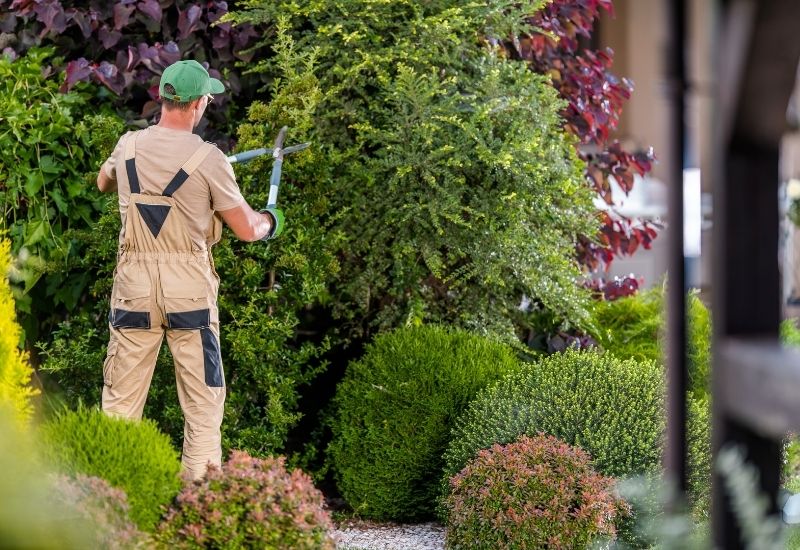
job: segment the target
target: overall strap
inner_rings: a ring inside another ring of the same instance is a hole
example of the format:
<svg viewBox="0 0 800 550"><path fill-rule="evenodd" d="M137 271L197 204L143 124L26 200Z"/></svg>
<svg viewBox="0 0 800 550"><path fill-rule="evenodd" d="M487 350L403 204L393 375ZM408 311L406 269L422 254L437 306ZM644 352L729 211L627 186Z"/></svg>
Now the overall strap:
<svg viewBox="0 0 800 550"><path fill-rule="evenodd" d="M210 143L204 142L199 148L182 166L164 190L162 196L171 197L200 165L215 146Z"/></svg>
<svg viewBox="0 0 800 550"><path fill-rule="evenodd" d="M133 133L126 139L124 156L129 185L131 193L140 193L140 187L135 164L135 142L137 133Z"/></svg>

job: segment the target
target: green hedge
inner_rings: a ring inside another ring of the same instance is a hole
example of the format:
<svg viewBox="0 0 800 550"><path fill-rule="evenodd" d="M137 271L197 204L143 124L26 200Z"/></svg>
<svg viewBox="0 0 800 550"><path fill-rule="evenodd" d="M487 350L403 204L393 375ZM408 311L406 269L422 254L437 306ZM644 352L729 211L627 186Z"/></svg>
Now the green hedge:
<svg viewBox="0 0 800 550"><path fill-rule="evenodd" d="M658 471L665 427L664 386L661 373L651 361L622 360L594 351L571 351L552 355L507 376L481 393L458 420L444 458L446 463L442 487L445 492L448 480L482 449L514 441L521 435L550 434L587 451L592 458L593 464L601 474L617 477ZM708 460L708 416L706 407L692 402L690 406L690 452L693 469L693 493L698 497L707 491Z"/></svg>
<svg viewBox="0 0 800 550"><path fill-rule="evenodd" d="M465 331L434 326L422 326L417 328L403 329L377 337L361 360L351 363L335 397L337 410L329 452L339 489L346 500L359 515L377 519L413 520L430 516L434 510L443 463L441 456L447 444L452 423L480 388L519 366L511 347Z"/></svg>
<svg viewBox="0 0 800 550"><path fill-rule="evenodd" d="M662 362L665 328L665 309L664 288L654 288L636 295L611 301L598 301L593 304L593 325L598 328L593 335L603 349L622 359L650 360L658 363ZM687 296L688 348L689 388L696 399L703 399L708 396L710 389L711 334L712 330L710 313L694 291Z"/></svg>
<svg viewBox="0 0 800 550"><path fill-rule="evenodd" d="M128 497L131 509L131 518L141 529L152 530L168 504L180 490L181 482L179 475L180 465L177 452L171 445L168 437L160 432L152 421L146 420L136 422L112 418L99 411L82 408L76 411L62 411L42 426L44 456L66 473L72 475L82 474L104 478L114 487L124 490Z"/></svg>

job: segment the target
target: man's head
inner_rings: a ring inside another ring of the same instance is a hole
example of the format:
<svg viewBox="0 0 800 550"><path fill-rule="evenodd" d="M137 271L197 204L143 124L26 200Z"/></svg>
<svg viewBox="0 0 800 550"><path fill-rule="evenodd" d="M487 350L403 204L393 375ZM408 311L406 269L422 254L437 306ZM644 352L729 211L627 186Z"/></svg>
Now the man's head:
<svg viewBox="0 0 800 550"><path fill-rule="evenodd" d="M193 126L198 125L212 94L224 92L224 86L219 80L211 78L207 70L199 63L193 60L185 60L176 62L165 69L160 80L159 94L162 99L164 110L168 112L180 112L181 116L193 116Z"/></svg>

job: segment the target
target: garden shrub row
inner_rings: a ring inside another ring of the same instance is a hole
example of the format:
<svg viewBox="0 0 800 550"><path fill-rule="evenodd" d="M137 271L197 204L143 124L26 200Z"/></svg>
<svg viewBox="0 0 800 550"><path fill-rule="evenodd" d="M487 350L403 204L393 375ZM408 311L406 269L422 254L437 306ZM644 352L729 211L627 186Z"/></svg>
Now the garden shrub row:
<svg viewBox="0 0 800 550"><path fill-rule="evenodd" d="M472 333L428 325L403 329L377 337L361 359L350 364L344 380L337 388L337 411L329 453L339 490L357 515L378 520L424 520L436 512L450 524L454 504L449 492L454 479L484 450L545 434L586 452L593 471L610 479L659 474L666 422L663 369L652 360L622 359L598 350L569 350L528 363L519 362L514 349ZM689 397L689 426L690 490L693 503L701 508L708 502L710 478L710 426L707 402ZM512 506L520 522L527 512ZM627 514L619 514L620 527L625 527ZM507 481L496 480L499 488Z"/></svg>

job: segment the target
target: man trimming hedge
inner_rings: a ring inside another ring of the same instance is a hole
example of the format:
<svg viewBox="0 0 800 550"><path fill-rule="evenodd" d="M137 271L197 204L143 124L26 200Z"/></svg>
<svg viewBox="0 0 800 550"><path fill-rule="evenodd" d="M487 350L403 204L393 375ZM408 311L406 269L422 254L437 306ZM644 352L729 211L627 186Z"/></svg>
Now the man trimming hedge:
<svg viewBox="0 0 800 550"><path fill-rule="evenodd" d="M225 154L193 133L214 93L222 93L225 86L196 61L180 61L166 68L159 82L162 110L159 124L123 135L99 172L96 185L103 192L117 191L122 224L109 318L111 333L103 371L102 409L109 415L140 419L164 334L174 358L178 395L185 419L182 465L195 479L204 476L208 463L221 464L221 426L225 396L225 385L221 360L217 298L219 281L209 249L220 239L223 219L240 239L248 241L271 238L281 232L282 215L255 212L243 198Z"/></svg>

